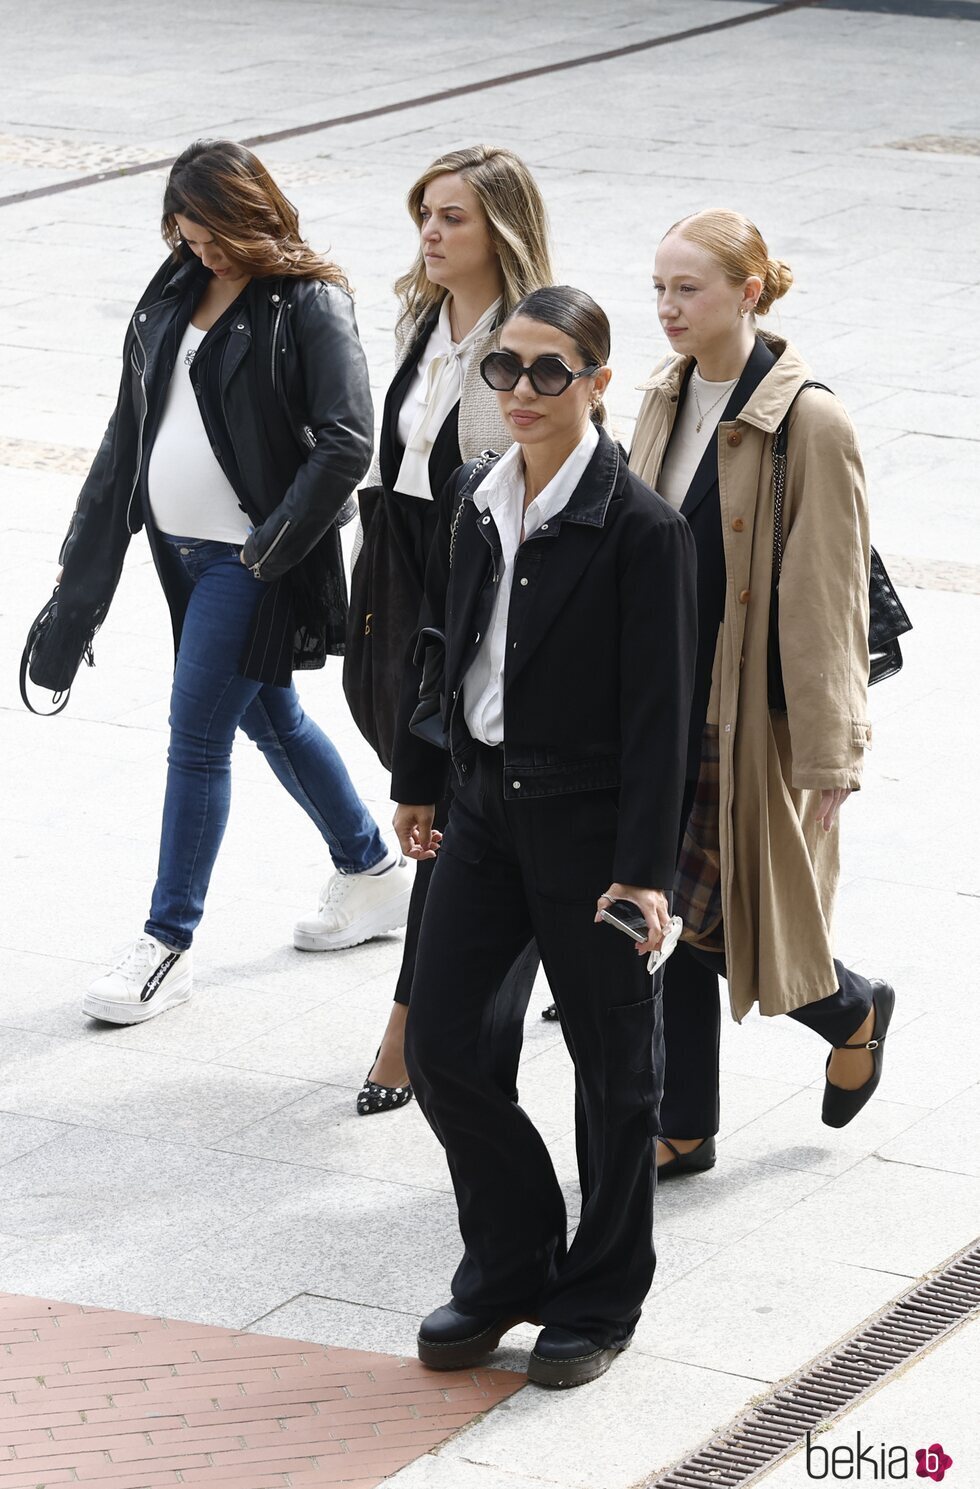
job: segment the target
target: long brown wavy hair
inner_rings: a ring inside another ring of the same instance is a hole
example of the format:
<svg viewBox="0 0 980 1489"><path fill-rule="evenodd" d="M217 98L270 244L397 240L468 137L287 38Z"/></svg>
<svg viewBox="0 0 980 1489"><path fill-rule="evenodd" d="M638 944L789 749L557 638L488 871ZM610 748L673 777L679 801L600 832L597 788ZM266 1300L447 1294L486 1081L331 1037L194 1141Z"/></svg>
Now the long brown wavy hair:
<svg viewBox="0 0 980 1489"><path fill-rule="evenodd" d="M418 229L422 225L422 202L427 184L445 174L459 174L473 189L485 214L491 239L500 261L503 284L503 315L507 315L520 300L530 292L553 282L548 219L541 193L527 165L515 154L506 148L482 144L453 151L436 159L421 175L408 192L407 207ZM421 244L413 264L394 284L402 309L400 320L418 324L446 297L447 290L428 281Z"/></svg>
<svg viewBox="0 0 980 1489"><path fill-rule="evenodd" d="M164 193L161 232L177 259L183 261L187 251L175 219L178 213L207 229L231 262L255 278L278 276L324 280L351 289L345 274L336 263L316 253L300 235L298 214L259 159L248 148L229 140L198 140L186 148L173 163Z"/></svg>

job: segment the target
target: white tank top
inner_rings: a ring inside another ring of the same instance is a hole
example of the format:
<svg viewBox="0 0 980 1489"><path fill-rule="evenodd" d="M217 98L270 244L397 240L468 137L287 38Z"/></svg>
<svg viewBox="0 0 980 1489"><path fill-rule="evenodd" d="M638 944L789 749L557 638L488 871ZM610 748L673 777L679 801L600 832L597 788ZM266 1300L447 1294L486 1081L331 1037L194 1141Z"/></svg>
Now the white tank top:
<svg viewBox="0 0 980 1489"><path fill-rule="evenodd" d="M155 524L162 532L184 537L243 544L250 531L250 523L211 448L192 381L192 363L206 332L189 323L179 347L160 424L151 452L148 470L149 503Z"/></svg>

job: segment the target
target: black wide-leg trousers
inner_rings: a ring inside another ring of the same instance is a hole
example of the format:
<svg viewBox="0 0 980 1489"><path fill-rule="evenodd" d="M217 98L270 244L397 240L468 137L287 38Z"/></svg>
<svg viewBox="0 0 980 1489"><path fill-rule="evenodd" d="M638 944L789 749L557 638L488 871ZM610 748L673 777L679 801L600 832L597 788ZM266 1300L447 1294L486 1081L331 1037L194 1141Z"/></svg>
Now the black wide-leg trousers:
<svg viewBox="0 0 980 1489"><path fill-rule="evenodd" d="M606 791L515 801L502 797L503 752L481 748L472 781L456 795L429 889L407 1025L406 1060L419 1106L445 1146L457 1201L464 1253L451 1285L457 1305L474 1313L522 1313L578 1332L602 1347L622 1343L633 1331L656 1264L652 1236L657 1112L662 1088L663 1051L659 992L629 937L594 921L596 899L611 881L618 809L615 793ZM487 1060L488 1016L506 972L532 937L536 939L576 1074L576 1134L583 1209L570 1246L563 1196L544 1140Z"/></svg>
<svg viewBox="0 0 980 1489"><path fill-rule="evenodd" d="M518 1071L523 1041L523 1023L540 963L537 945L533 939L521 949L513 963L505 972L495 998L487 1011L486 1053L499 1080L507 1085L516 1099ZM405 931L402 961L393 1001L404 1006L409 1005L415 972L422 921L436 860L417 862ZM451 795L436 806L434 826L442 831L448 821L452 800Z"/></svg>
<svg viewBox="0 0 980 1489"><path fill-rule="evenodd" d="M665 1081L659 1128L668 1137L687 1139L715 1135L719 1129L719 1075L721 1015L718 978L728 975L724 954L698 950L682 943L664 967L663 1015L666 1058ZM787 1014L810 1029L835 1048L847 1043L867 1017L873 1002L873 990L869 980L835 960L839 988L829 996ZM686 824L697 783L688 782L682 821Z"/></svg>

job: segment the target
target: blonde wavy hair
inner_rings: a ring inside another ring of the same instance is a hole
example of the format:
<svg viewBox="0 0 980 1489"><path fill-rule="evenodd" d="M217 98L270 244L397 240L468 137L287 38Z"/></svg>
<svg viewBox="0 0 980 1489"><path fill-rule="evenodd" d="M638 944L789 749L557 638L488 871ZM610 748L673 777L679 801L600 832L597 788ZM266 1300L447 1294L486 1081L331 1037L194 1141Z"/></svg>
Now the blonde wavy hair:
<svg viewBox="0 0 980 1489"><path fill-rule="evenodd" d="M493 246L499 256L503 281L503 317L530 292L553 282L548 218L541 193L529 169L516 154L502 147L478 145L447 153L435 160L413 185L407 196L408 211L421 231L423 197L428 184L442 175L458 174L472 187L484 212ZM421 246L410 269L396 280L394 288L402 307L400 322L417 325L446 298L447 290L428 281Z"/></svg>
<svg viewBox="0 0 980 1489"><path fill-rule="evenodd" d="M175 218L179 214L207 229L232 263L252 276L319 279L351 289L345 274L337 264L315 252L300 234L298 214L259 159L248 148L229 140L198 140L184 150L173 164L164 193L161 232L177 259L182 261L187 252Z"/></svg>
<svg viewBox="0 0 980 1489"><path fill-rule="evenodd" d="M758 227L744 214L726 209L707 209L679 220L669 228L664 238L676 233L710 253L733 285L739 284L749 277L759 277L764 285L755 308L757 314L766 314L774 302L785 294L793 283L793 273L786 261L772 258Z"/></svg>

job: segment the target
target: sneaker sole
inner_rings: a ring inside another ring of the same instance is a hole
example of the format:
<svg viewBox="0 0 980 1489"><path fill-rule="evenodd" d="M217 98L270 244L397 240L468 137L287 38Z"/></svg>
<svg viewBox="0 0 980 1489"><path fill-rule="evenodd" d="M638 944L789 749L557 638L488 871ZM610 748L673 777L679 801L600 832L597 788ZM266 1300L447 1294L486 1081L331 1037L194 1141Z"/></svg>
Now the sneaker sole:
<svg viewBox="0 0 980 1489"><path fill-rule="evenodd" d="M170 1009L188 1001L193 993L190 974L172 988L168 986L164 994L145 1004L132 1004L113 1001L91 994L85 996L82 1006L83 1014L99 1021L120 1025L132 1025L147 1021Z"/></svg>
<svg viewBox="0 0 980 1489"><path fill-rule="evenodd" d="M340 932L308 932L294 929L293 946L300 951L325 951L345 949L361 944L378 936L403 928L407 922L412 889L407 889L397 899L387 903Z"/></svg>

